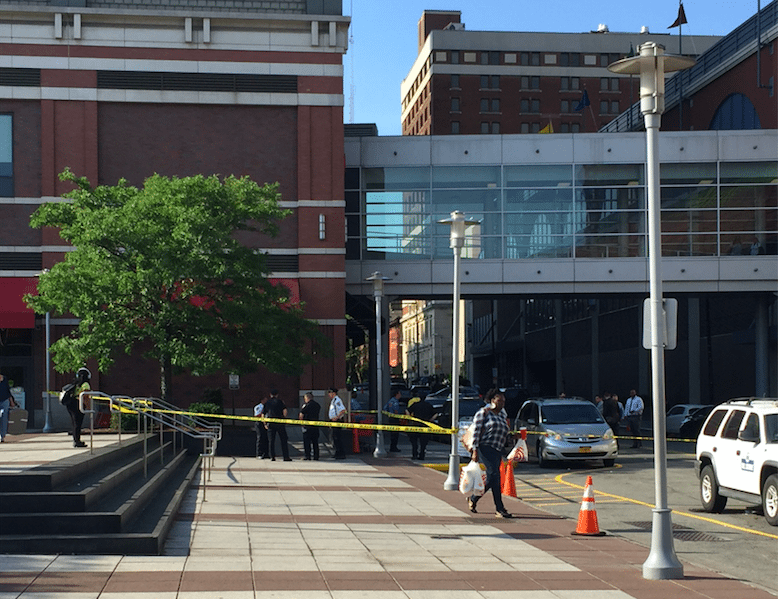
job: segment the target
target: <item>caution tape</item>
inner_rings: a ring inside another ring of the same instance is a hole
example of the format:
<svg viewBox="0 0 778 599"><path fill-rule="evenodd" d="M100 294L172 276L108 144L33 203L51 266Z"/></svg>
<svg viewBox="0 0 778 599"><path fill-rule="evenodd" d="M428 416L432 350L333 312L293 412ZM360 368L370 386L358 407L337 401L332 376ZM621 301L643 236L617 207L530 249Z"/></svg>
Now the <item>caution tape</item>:
<svg viewBox="0 0 778 599"><path fill-rule="evenodd" d="M132 408L122 404L117 404L116 399L103 395L91 395L92 400L111 402L111 410L126 413L138 413L145 412L203 418L274 424L340 428L397 432L450 435L456 433L456 429L446 429L432 423L406 416L402 416L384 413L391 416L398 416L404 419L413 420L425 425L423 426L409 426L344 422L320 421L232 415L195 412L179 410L169 410L154 408L152 400L126 398L133 404Z"/></svg>

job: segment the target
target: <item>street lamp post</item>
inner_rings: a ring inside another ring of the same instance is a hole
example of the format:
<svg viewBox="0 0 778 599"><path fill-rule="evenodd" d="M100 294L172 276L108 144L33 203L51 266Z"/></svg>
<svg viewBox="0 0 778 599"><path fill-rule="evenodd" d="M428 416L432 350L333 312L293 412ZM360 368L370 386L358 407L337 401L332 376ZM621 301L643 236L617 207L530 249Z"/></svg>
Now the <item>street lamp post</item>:
<svg viewBox="0 0 778 599"><path fill-rule="evenodd" d="M454 258L453 287L453 305L452 350L452 375L451 379L452 399L451 425L455 430L452 434L448 476L444 484L444 490L457 490L459 485L458 422L458 404L460 367L459 358L459 335L460 273L461 251L464 245L466 227L478 224L478 221L466 220L464 214L459 211L454 211L449 218L437 222L450 225L450 246L453 250Z"/></svg>
<svg viewBox="0 0 778 599"><path fill-rule="evenodd" d="M382 409L384 405L383 398L383 391L384 387L383 376L383 353L382 349L383 343L382 326L384 285L384 281L389 279L383 276L377 271L365 280L373 282L373 294L375 303L376 325L376 332L375 336L376 348L376 397L377 423L379 427L383 425ZM377 458L386 457L387 454L384 448L383 431L379 428L376 432L376 447L373 455Z"/></svg>
<svg viewBox="0 0 778 599"><path fill-rule="evenodd" d="M612 72L624 74L640 74L641 109L646 127L647 165L648 241L652 373L655 493L655 506L653 510L651 551L643 566L643 578L655 580L683 578L683 568L674 551L672 534L671 511L667 505L667 476L665 426L665 383L664 360L665 325L663 307L661 261L661 212L658 143L658 134L662 115L664 111L665 73L689 68L695 64L695 59L681 56L665 55L663 46L653 42L646 42L639 47L639 55L615 62L608 67Z"/></svg>

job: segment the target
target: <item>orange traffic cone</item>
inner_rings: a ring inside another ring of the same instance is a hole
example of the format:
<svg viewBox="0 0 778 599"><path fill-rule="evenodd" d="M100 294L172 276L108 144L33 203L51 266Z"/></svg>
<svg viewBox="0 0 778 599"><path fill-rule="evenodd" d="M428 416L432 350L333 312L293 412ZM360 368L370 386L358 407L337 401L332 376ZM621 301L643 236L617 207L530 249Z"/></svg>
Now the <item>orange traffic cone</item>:
<svg viewBox="0 0 778 599"><path fill-rule="evenodd" d="M601 536L605 534L599 530L596 512L594 504L595 503L592 486L593 486L592 477L588 476L583 495L582 502L577 527L572 534L576 535L597 536Z"/></svg>
<svg viewBox="0 0 778 599"><path fill-rule="evenodd" d="M353 453L355 454L359 454L360 452L360 446L358 437L358 433L357 429L352 429L353 435Z"/></svg>
<svg viewBox="0 0 778 599"><path fill-rule="evenodd" d="M513 467L510 461L502 462L501 471L501 491L504 496L517 497L513 468Z"/></svg>

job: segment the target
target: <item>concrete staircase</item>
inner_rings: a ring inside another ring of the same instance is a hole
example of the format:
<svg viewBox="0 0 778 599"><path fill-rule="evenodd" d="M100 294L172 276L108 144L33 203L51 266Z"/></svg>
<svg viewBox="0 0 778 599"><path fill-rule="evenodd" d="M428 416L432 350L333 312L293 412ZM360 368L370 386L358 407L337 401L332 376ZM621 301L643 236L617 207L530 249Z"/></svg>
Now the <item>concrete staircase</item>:
<svg viewBox="0 0 778 599"><path fill-rule="evenodd" d="M188 487L196 481L201 458L194 442L188 450L182 443L174 444L172 433L161 435L140 435L94 451L82 453L23 472L0 475L0 553L27 554L110 554L159 555Z"/></svg>

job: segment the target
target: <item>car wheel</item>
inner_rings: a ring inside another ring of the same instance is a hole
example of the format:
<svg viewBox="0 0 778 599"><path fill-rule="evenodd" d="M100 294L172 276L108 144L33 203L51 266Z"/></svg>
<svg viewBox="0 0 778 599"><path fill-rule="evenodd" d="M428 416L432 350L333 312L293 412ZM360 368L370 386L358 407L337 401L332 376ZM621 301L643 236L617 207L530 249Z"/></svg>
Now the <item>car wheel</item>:
<svg viewBox="0 0 778 599"><path fill-rule="evenodd" d="M703 509L707 512L712 513L719 513L723 511L727 502L727 497L720 495L717 481L713 467L707 464L702 471L700 479L700 496Z"/></svg>
<svg viewBox="0 0 778 599"><path fill-rule="evenodd" d="M769 524L773 526L778 526L778 474L772 474L766 479L762 492L762 504L764 516Z"/></svg>
<svg viewBox="0 0 778 599"><path fill-rule="evenodd" d="M615 459L611 458L612 459L604 459L603 462L604 467L608 468L613 467L615 463Z"/></svg>
<svg viewBox="0 0 778 599"><path fill-rule="evenodd" d="M549 466L549 462L543 456L543 451L542 447L539 442L537 445L537 450L538 466L541 468L546 468Z"/></svg>

